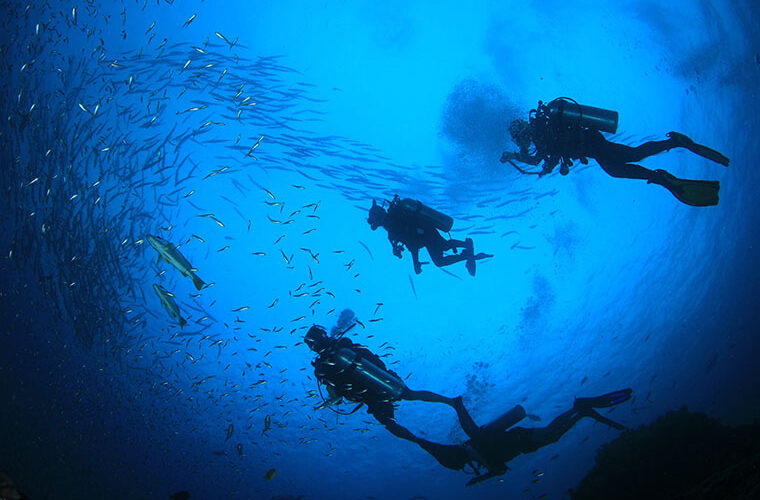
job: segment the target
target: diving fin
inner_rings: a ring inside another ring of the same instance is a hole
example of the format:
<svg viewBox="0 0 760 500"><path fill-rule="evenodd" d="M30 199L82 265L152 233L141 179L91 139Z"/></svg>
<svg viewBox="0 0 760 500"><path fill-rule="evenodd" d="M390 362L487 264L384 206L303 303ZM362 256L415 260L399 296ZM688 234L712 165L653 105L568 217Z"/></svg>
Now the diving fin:
<svg viewBox="0 0 760 500"><path fill-rule="evenodd" d="M699 207L706 206L713 206L718 204L719 199L720 182L716 181L693 180L681 179L676 177L664 170L659 169L655 171L659 178L648 180L648 183L653 183L661 185L666 188L677 198L682 202L688 205Z"/></svg>
<svg viewBox="0 0 760 500"><path fill-rule="evenodd" d="M619 390L596 397L586 398L576 398L574 406L576 409L587 408L605 408L617 405L627 401L632 398L632 389L628 388L627 389Z"/></svg>
<svg viewBox="0 0 760 500"><path fill-rule="evenodd" d="M727 167L728 167L731 160L719 152L706 146L696 143L686 135L676 132L670 132L666 135L674 140L680 147L683 147L698 155Z"/></svg>
<svg viewBox="0 0 760 500"><path fill-rule="evenodd" d="M589 408L579 412L583 415L594 419L601 423L605 424L614 428L621 431L627 428L621 424L601 415L593 409Z"/></svg>
<svg viewBox="0 0 760 500"><path fill-rule="evenodd" d="M605 408L617 405L630 400L632 395L632 390L629 388L612 392L597 397L585 398L576 398L574 405L574 409L580 414L594 419L600 422L610 426L618 430L625 430L624 426L610 419L599 414L594 408Z"/></svg>
<svg viewBox="0 0 760 500"><path fill-rule="evenodd" d="M466 247L462 254L466 257L466 267L468 271L471 276L475 276L476 268L474 253L474 246L473 242L471 238L466 238L465 243Z"/></svg>

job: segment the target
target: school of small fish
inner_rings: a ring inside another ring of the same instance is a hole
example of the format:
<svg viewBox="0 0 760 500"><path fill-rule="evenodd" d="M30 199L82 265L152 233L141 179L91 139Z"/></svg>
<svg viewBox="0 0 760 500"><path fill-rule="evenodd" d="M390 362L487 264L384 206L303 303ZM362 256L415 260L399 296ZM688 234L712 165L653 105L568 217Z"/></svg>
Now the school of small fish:
<svg viewBox="0 0 760 500"><path fill-rule="evenodd" d="M527 189L509 191L497 183L470 196L476 207L496 210L477 215L459 214L444 196L448 178L430 167L417 168L395 163L374 147L344 137L313 132L326 112L318 90L278 56L257 56L234 34L211 31L191 40L169 38L161 33L198 29L203 13L185 14L175 2L81 0L75 7L47 1L28 3L4 2L4 32L11 38L0 53L6 78L0 85L2 104L3 167L0 172L6 232L3 236L6 267L14 272L17 290L30 282L44 299L39 302L59 320L58 332L72 330L78 346L106 359L110 368L140 384L156 401L154 420L172 420L162 413L176 405L224 411L217 424L198 420L198 428L217 427L209 436L209 459L227 460L236 469L244 456L263 455L266 442L298 446L320 446L325 457L336 452L331 444L315 438L312 431L335 429L325 416L311 411L317 394L308 363L310 352L300 347L303 333L313 322L329 322L354 296L362 293L360 268L374 257L362 241L370 260L354 249L326 243L324 233L340 236L340 228L323 225L325 205L319 194L329 192L357 207L351 217L365 218L370 200L415 188L468 225L457 230L496 236L495 221L525 216L540 197L556 195ZM276 268L292 281L274 285L253 280L250 291L230 290L222 277L208 276L208 262L221 260L252 274ZM266 481L277 481L274 455L258 468ZM382 297L361 315L380 326ZM140 24L148 12L176 8L179 14ZM509 233L512 250L530 250L513 230ZM388 355L393 348L385 342L372 348ZM375 424L365 418L357 431L365 432ZM296 375L281 366L304 366ZM298 432L277 432L296 425ZM246 415L229 411L244 406Z"/></svg>

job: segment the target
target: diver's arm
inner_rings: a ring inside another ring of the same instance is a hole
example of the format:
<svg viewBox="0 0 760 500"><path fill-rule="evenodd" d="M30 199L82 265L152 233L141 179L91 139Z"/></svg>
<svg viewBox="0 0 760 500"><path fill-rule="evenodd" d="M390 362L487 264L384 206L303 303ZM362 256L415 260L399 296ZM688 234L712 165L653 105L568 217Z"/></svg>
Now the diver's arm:
<svg viewBox="0 0 760 500"><path fill-rule="evenodd" d="M500 160L503 164L511 160L515 160L528 165L535 166L539 164L544 158L537 154L533 155L529 154L529 152L522 150L518 152L504 152Z"/></svg>

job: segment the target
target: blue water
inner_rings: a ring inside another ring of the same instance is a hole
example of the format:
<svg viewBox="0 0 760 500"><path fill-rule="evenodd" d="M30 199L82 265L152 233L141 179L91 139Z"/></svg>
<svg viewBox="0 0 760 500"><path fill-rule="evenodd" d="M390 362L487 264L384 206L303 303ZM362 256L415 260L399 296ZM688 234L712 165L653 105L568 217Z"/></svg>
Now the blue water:
<svg viewBox="0 0 760 500"><path fill-rule="evenodd" d="M280 495L335 499L562 498L593 467L595 451L620 433L586 418L556 443L511 461L507 475L466 489L467 475L444 468L416 445L396 439L362 410L348 417L312 408L320 402L303 334L312 323L332 327L343 309L352 309L366 328L354 327L351 338L380 354L411 388L463 396L477 423L485 423L518 403L542 420L520 425L544 426L579 398L631 386L636 397L609 415L629 427L638 427L684 405L730 424L752 423L760 412L757 245L760 225L757 127L760 67L757 7L751 2L475 2L140 2L91 2L50 6L4 1L2 68L3 206L0 377L0 466L30 498L161 498L186 489L193 499L267 499ZM506 128L538 103L559 95L620 113L617 141L633 145L678 130L732 158L728 169L679 149L641 162L684 178L720 180L720 205L708 208L686 207L660 186L607 176L596 164L545 177L523 176L497 159L513 147ZM476 250L495 254L471 278L461 264L414 275L410 255L395 259L382 229L372 233L365 220L372 199L390 199L395 194L422 200L454 217L453 238L473 237ZM449 407L429 403L400 402L397 421L430 440L455 444L466 439ZM200 292L143 241L150 233L174 242L209 285ZM187 324L181 331L151 290L155 282L173 293Z"/></svg>

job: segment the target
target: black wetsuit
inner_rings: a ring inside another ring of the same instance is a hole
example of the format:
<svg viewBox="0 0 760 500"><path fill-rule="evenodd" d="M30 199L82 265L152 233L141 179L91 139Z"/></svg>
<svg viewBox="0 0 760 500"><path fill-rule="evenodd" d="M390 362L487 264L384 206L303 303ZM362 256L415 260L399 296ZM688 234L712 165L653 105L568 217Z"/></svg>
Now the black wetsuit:
<svg viewBox="0 0 760 500"><path fill-rule="evenodd" d="M563 176L567 174L574 161L579 160L584 164L588 164L588 158L593 158L611 177L646 180L651 183L660 184L672 190L672 178L659 170L654 171L633 163L674 148L687 148L698 154L727 165L729 161L718 152L695 143L681 134L671 132L668 139L659 141L649 141L635 147L608 141L600 131L576 125L561 125L552 121L546 106L539 104L539 108L532 111L526 131L513 138L519 148L519 152L508 157L530 165L538 165L543 163L540 175L549 174L560 163ZM708 199L690 199L694 196L686 196L685 203L700 205L715 204L708 194L701 193L697 198L706 197ZM716 191L716 199L719 186L718 181L687 181Z"/></svg>
<svg viewBox="0 0 760 500"><path fill-rule="evenodd" d="M355 353L357 357L368 361L401 380L395 372L387 368L381 359L367 348L354 343L345 337L333 342L329 349L324 349L312 363L315 369L315 375L318 381L328 387L331 391L349 401L367 404L367 412L378 418L393 418L394 412L393 403L399 399L391 399L385 394L378 394L368 387L361 385L358 378L353 375L357 367L353 364L349 369L343 370L334 364L333 353L342 348L349 349Z"/></svg>
<svg viewBox="0 0 760 500"><path fill-rule="evenodd" d="M411 252L416 273L420 272L419 252L420 248L426 248L434 264L438 267L447 266L467 259L464 254L443 256L444 251L467 247L465 241L444 238L430 222L416 216L403 208L399 203L394 201L388 208L386 218L383 224L388 233L388 238L393 247L395 255L401 256L399 244L403 244Z"/></svg>
<svg viewBox="0 0 760 500"><path fill-rule="evenodd" d="M416 443L419 439L407 429L395 422L394 417L395 408L393 404L401 400L433 402L443 403L456 408L453 399L428 391L418 391L409 389L402 381L401 377L392 370L388 369L379 357L366 348L352 342L344 337L336 341L329 347L321 351L316 360L312 362L317 380L324 385L330 387L331 392L340 396L349 401L366 404L368 412L380 423L396 436ZM361 377L356 377L355 372L358 368L356 363L347 369L343 369L336 365L333 358L334 353L343 348L352 350L356 356L373 364L397 378L402 387L400 395L396 397L387 393L379 393L373 388L362 384Z"/></svg>

